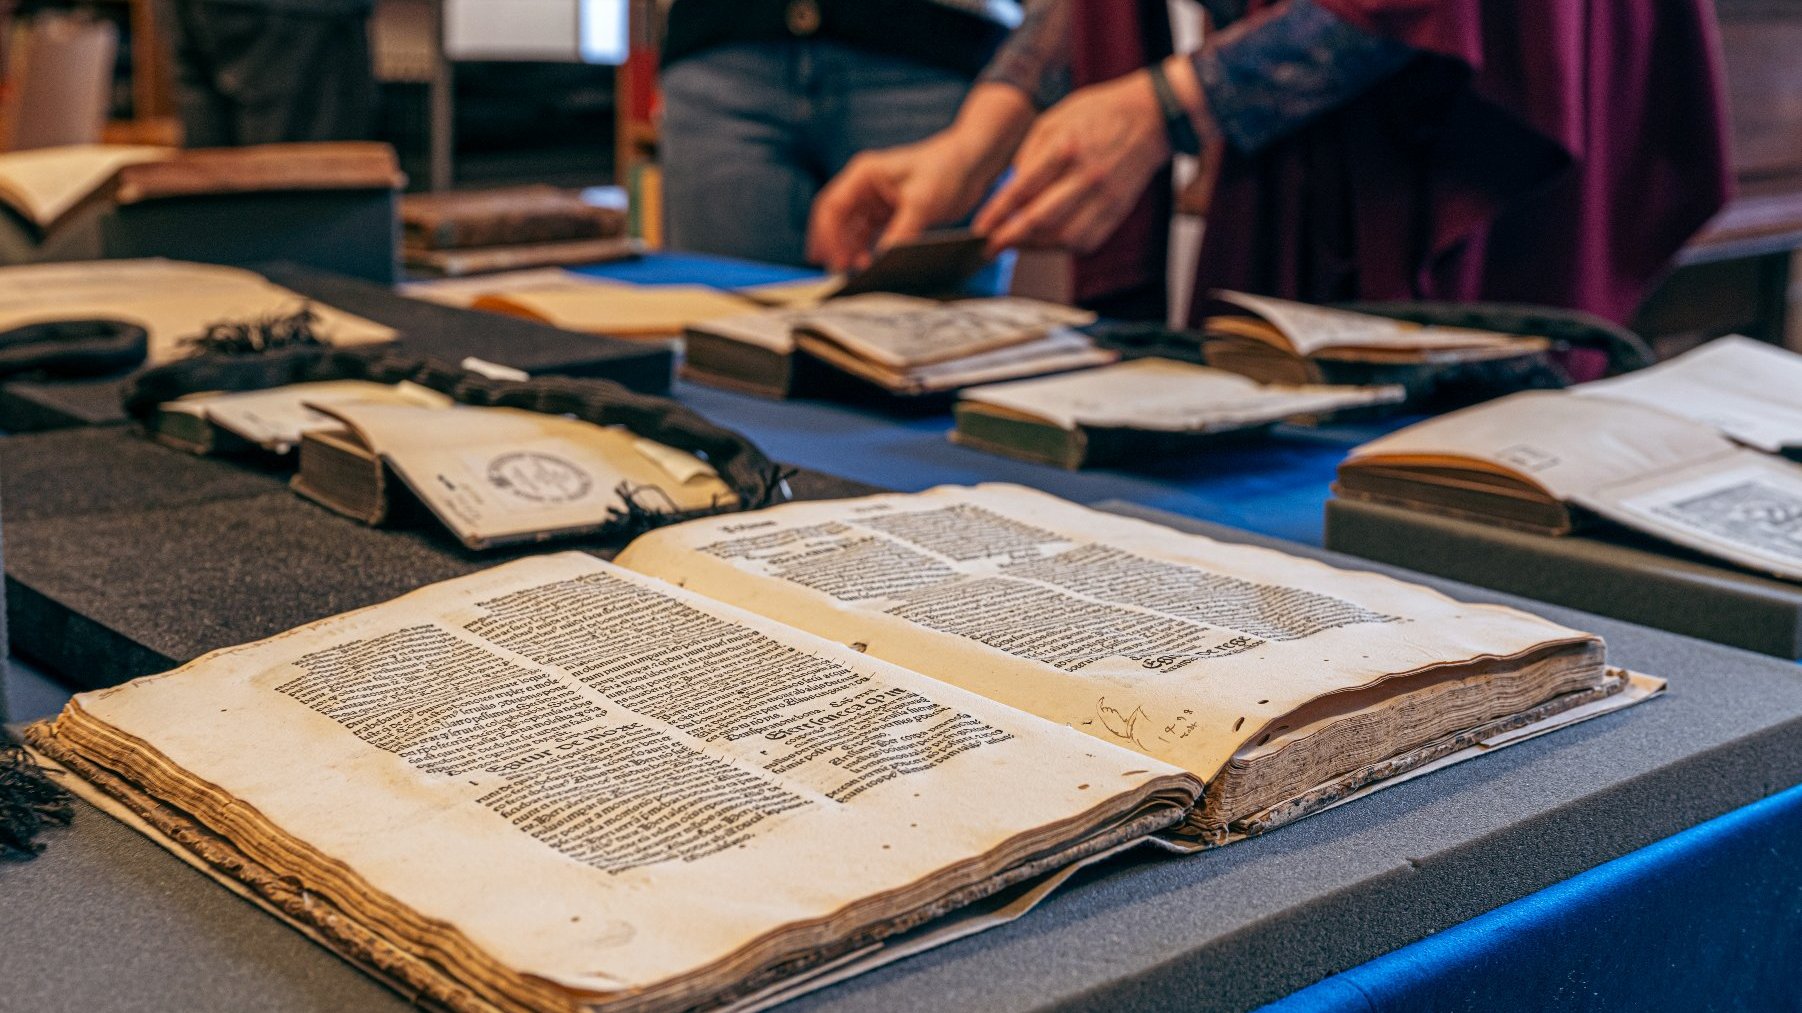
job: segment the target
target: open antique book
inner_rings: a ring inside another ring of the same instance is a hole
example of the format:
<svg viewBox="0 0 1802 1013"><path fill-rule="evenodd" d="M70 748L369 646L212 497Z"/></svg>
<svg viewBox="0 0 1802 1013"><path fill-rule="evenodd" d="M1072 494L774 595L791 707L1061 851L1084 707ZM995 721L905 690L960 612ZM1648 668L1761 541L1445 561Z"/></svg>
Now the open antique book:
<svg viewBox="0 0 1802 1013"><path fill-rule="evenodd" d="M1759 341L1736 335L1714 339L1666 362L1623 375L1570 388L1571 392L1636 402L1713 426L1735 441L1765 452L1802 457L1802 355Z"/></svg>
<svg viewBox="0 0 1802 1013"><path fill-rule="evenodd" d="M1530 391L1424 421L1355 449L1339 469L1335 490L1339 495L1444 513L1550 535L1570 534L1601 518L1703 554L1791 580L1802 580L1802 464L1736 445L1713 426L1632 401L1563 391Z"/></svg>
<svg viewBox="0 0 1802 1013"><path fill-rule="evenodd" d="M1215 291L1204 311L1203 328L1210 339L1203 349L1207 363L1272 384L1402 382L1414 375L1448 367L1542 355L1549 346L1547 340L1464 328L1430 327L1384 317L1229 291Z"/></svg>
<svg viewBox="0 0 1802 1013"><path fill-rule="evenodd" d="M447 396L413 383L383 384L357 379L292 384L261 390L199 393L161 404L147 425L151 435L161 443L196 454L227 454L254 449L281 456L296 450L306 432L340 428L343 424L313 407L344 402L368 402L443 408L452 403Z"/></svg>
<svg viewBox="0 0 1802 1013"><path fill-rule="evenodd" d="M348 398L307 404L332 422L328 427L309 427L299 441L299 468L291 483L296 492L337 512L373 526L388 521L397 505L419 503L470 549L576 535L604 528L628 504L661 512L685 512L732 504L737 498L710 465L689 454L612 427L563 416L519 409ZM406 491L390 487L391 474Z"/></svg>
<svg viewBox="0 0 1802 1013"><path fill-rule="evenodd" d="M89 144L36 149L0 154L0 200L42 233L51 231L80 207L101 196L115 182L122 167L172 157L177 149L157 146Z"/></svg>
<svg viewBox="0 0 1802 1013"><path fill-rule="evenodd" d="M0 332L33 323L103 319L122 320L145 327L149 334L148 361L152 365L180 358L189 351L183 344L218 323L242 323L291 316L306 307L314 313L313 331L331 345L356 345L392 341L396 336L394 329L305 298L253 272L239 268L159 259L135 259L36 264L0 268Z"/></svg>
<svg viewBox="0 0 1802 1013"><path fill-rule="evenodd" d="M1017 298L977 298L945 302L884 292L836 298L811 309L774 309L713 320L687 329L684 374L698 380L775 396L817 392L800 383L803 356L839 377L853 378L889 394L903 397L942 394L967 386L1106 364L1117 357L1072 328L1094 322L1094 314L1057 304ZM830 378L815 376L815 387L830 387Z"/></svg>
<svg viewBox="0 0 1802 1013"><path fill-rule="evenodd" d="M1235 373L1166 359L1144 358L1089 370L965 389L954 408L953 441L999 454L1050 463L1072 469L1126 460L1191 452L1226 439L1261 434L1279 422L1315 419L1348 409L1399 402L1405 395L1400 386L1364 387L1264 385Z"/></svg>
<svg viewBox="0 0 1802 1013"><path fill-rule="evenodd" d="M327 944L427 998L460 1009L682 1009L807 987L809 973L848 969L896 934L1150 834L1180 851L1270 829L1385 782L1644 698L1661 684L1607 668L1599 639L1507 608L1459 603L1420 586L1093 512L1019 487L987 486L788 506L678 525L639 538L613 566L573 552L520 560L72 701L57 720L28 728L27 739L178 852L249 892Z"/></svg>

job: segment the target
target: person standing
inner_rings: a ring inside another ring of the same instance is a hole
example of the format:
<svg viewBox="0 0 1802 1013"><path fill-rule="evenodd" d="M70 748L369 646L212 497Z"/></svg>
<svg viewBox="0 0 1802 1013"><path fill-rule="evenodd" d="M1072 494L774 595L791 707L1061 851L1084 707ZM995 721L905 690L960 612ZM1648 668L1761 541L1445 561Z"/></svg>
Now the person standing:
<svg viewBox="0 0 1802 1013"><path fill-rule="evenodd" d="M1197 53L1163 58L1147 52L1133 69L1044 102L1041 82L1109 40L1109 15L1121 5L1103 0L1049 0L1014 35L995 62L1008 73L973 90L953 127L914 145L867 153L822 191L809 226L812 251L830 267L855 267L875 244L895 242L932 223L969 214L1004 170L1013 173L974 220L995 247L1038 246L1091 251L1117 233L1175 150L1202 154L1216 171L1195 289L1227 288L1310 301L1424 299L1517 301L1579 309L1624 322L1688 237L1725 204L1731 185L1717 27L1707 0L1206 0L1217 25Z"/></svg>
<svg viewBox="0 0 1802 1013"><path fill-rule="evenodd" d="M861 150L913 143L951 123L971 84L1022 14L1017 0L676 0L668 13L661 78L663 105L659 158L663 173L665 233L672 248L791 265L805 264L805 234L809 211L818 190Z"/></svg>
<svg viewBox="0 0 1802 1013"><path fill-rule="evenodd" d="M159 22L169 41L185 144L190 147L213 147L285 142L366 139L372 133L376 94L368 27L375 0L160 0Z"/></svg>

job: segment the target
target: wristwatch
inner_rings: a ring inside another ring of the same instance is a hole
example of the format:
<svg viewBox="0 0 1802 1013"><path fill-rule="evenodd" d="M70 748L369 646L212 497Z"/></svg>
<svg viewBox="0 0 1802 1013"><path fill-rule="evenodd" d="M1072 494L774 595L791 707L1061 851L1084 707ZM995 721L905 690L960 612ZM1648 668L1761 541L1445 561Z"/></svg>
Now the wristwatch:
<svg viewBox="0 0 1802 1013"><path fill-rule="evenodd" d="M1179 101L1163 68L1162 60L1151 64L1146 68L1164 118L1164 123L1170 145L1175 152L1191 156L1200 154L1202 145L1188 111Z"/></svg>

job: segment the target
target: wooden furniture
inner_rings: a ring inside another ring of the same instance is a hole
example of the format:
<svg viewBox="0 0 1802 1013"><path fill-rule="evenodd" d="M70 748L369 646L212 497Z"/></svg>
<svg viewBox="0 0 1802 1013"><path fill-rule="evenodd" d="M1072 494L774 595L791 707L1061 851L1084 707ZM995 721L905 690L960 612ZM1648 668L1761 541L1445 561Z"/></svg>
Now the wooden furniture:
<svg viewBox="0 0 1802 1013"><path fill-rule="evenodd" d="M1737 192L1733 200L1679 255L1676 269L1647 300L1630 326L1650 339L1670 346L1734 331L1795 348L1799 335L1791 334L1796 252L1802 245L1802 0L1719 0L1730 109Z"/></svg>

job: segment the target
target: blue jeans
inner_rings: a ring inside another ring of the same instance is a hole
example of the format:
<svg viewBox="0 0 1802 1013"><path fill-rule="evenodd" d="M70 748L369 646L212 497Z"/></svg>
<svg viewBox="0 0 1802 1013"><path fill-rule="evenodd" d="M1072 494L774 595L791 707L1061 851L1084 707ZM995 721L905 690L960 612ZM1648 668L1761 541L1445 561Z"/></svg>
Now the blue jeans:
<svg viewBox="0 0 1802 1013"><path fill-rule="evenodd" d="M803 265L806 227L812 202L821 187L859 151L917 141L949 125L971 82L954 72L823 40L733 44L715 48L678 61L662 74L664 108L660 152L664 181L664 225L671 248L784 264Z"/></svg>

